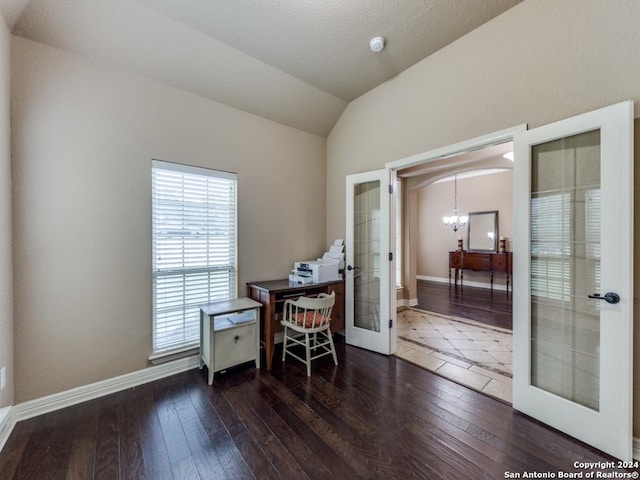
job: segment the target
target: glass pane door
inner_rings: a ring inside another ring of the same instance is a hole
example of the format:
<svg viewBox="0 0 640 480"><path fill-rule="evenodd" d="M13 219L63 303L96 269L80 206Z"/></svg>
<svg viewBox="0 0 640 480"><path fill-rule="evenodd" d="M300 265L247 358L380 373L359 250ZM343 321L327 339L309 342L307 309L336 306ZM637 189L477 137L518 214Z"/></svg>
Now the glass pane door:
<svg viewBox="0 0 640 480"><path fill-rule="evenodd" d="M596 130L533 146L531 156L531 319L531 381L533 385L597 411L599 404L600 303L588 298L589 294L601 291L600 284L600 131Z"/></svg>
<svg viewBox="0 0 640 480"><path fill-rule="evenodd" d="M630 460L632 451L633 268L633 102L624 102L517 134L514 138L514 188L513 289L514 349L513 402L514 408L621 459Z"/></svg>
<svg viewBox="0 0 640 480"><path fill-rule="evenodd" d="M346 249L346 261L345 282L346 286L345 311L346 343L389 355L395 348L395 326L393 320L395 309L395 289L390 288L390 282L395 273L395 266L390 256L392 246L391 239L395 218L390 217L392 198L389 187L392 183L392 174L386 169L347 176Z"/></svg>
<svg viewBox="0 0 640 480"><path fill-rule="evenodd" d="M380 193L380 180L355 184L354 199L354 259L355 263L354 280L354 323L356 327L376 332L380 331L380 281L381 257L380 230L381 226Z"/></svg>

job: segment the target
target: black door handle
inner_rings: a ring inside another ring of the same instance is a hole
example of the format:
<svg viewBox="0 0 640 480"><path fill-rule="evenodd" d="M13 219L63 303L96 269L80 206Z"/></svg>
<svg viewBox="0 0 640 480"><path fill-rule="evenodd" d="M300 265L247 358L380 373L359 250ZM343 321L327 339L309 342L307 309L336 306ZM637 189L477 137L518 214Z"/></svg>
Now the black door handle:
<svg viewBox="0 0 640 480"><path fill-rule="evenodd" d="M616 293L612 292L608 292L603 296L599 295L601 294L596 294L588 295L588 298L595 299L604 300L611 304L616 304L620 302L620 296Z"/></svg>
<svg viewBox="0 0 640 480"><path fill-rule="evenodd" d="M359 269L359 267L354 267L350 265L348 265L347 268L348 271Z"/></svg>

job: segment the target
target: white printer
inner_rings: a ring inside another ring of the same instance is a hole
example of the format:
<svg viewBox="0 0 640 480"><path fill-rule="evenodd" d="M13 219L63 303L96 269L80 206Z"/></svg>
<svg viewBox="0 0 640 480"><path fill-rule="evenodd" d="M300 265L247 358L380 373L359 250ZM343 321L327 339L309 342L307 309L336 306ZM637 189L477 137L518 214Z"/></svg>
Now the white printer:
<svg viewBox="0 0 640 480"><path fill-rule="evenodd" d="M339 265L338 261L316 260L310 260L308 261L300 261L294 263L294 269L290 275L289 281L300 284L321 283L337 280L339 280L339 273L338 269Z"/></svg>

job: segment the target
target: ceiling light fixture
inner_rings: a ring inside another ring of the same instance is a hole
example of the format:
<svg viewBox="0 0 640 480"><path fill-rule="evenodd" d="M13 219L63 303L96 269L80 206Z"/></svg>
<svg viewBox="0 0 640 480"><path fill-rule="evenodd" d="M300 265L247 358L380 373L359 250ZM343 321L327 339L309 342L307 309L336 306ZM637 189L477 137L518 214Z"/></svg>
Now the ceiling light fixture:
<svg viewBox="0 0 640 480"><path fill-rule="evenodd" d="M372 52L377 53L383 50L385 46L385 40L382 36L378 36L373 38L370 40L370 48Z"/></svg>
<svg viewBox="0 0 640 480"><path fill-rule="evenodd" d="M467 225L468 220L468 216L459 216L457 206L457 173L454 176L454 210L452 216L447 216L443 217L444 225L452 228L455 233L460 227Z"/></svg>

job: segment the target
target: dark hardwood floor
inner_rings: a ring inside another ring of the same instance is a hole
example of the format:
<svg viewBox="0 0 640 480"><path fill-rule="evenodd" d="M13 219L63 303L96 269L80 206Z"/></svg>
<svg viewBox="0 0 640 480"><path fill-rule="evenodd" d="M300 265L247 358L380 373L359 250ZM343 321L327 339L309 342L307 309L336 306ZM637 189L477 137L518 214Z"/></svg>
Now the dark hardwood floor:
<svg viewBox="0 0 640 480"><path fill-rule="evenodd" d="M289 360L284 367L276 360L272 373L252 368L237 369L216 377L214 387L206 385L206 370L195 370L18 423L0 455L0 478L4 480L21 479L304 479L505 479L505 472L574 472L574 461L612 461L610 457L520 414L507 405L445 379L395 357L387 357L338 343L339 366L335 368L329 356L315 362L309 379L301 363Z"/></svg>
<svg viewBox="0 0 640 480"><path fill-rule="evenodd" d="M512 326L512 292L507 295L506 291L494 290L493 292L489 289L467 286L462 287L424 280L417 280L417 286L418 308L438 313L460 317L511 330Z"/></svg>

